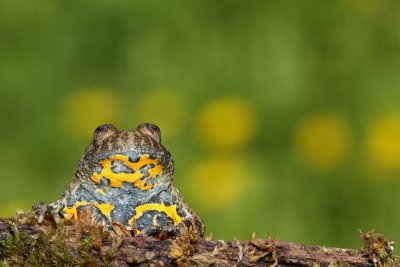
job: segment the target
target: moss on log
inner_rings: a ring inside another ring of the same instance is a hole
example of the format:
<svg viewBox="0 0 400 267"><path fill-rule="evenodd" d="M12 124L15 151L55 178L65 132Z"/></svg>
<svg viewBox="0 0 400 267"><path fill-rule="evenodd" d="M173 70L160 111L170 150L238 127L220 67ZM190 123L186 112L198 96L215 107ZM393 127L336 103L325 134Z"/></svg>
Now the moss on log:
<svg viewBox="0 0 400 267"><path fill-rule="evenodd" d="M67 220L56 223L48 217L40 226L32 213L18 212L14 218L8 219L0 219L0 263L4 266L41 266L45 265L64 266L174 266L399 266L399 258L392 254L394 243L386 240L382 236L371 231L364 234L360 232L365 244L364 251L350 249L330 248L306 245L270 239L259 239L254 237L248 241L235 240L226 242L213 240L209 238L201 239L193 234L189 229L181 237L174 239L158 239L141 235L133 236L122 225L115 223L112 231L107 230L89 214L82 214L79 220Z"/></svg>

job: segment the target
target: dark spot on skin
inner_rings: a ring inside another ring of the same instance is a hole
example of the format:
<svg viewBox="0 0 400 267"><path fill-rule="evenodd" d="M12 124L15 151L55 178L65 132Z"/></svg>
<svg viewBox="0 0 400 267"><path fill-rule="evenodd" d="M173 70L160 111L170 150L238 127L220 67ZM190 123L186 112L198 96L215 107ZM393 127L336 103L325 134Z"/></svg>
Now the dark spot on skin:
<svg viewBox="0 0 400 267"><path fill-rule="evenodd" d="M142 166L140 169L141 173L143 171L149 171L147 170L155 167L155 165L153 164L147 164L149 165Z"/></svg>
<svg viewBox="0 0 400 267"><path fill-rule="evenodd" d="M134 188L136 188L136 187L132 182L122 181L122 188L130 188L130 190Z"/></svg>
<svg viewBox="0 0 400 267"><path fill-rule="evenodd" d="M112 162L111 160L111 168L113 173L117 173L113 170L114 167L114 169L118 166L115 166L115 162L117 162L113 160Z"/></svg>
<svg viewBox="0 0 400 267"><path fill-rule="evenodd" d="M96 163L98 163L98 159L97 161L93 162L97 164L94 165L95 171L98 175L99 174L101 173L104 167Z"/></svg>
<svg viewBox="0 0 400 267"><path fill-rule="evenodd" d="M149 172L150 169L155 167L155 165L153 164L149 164L140 168L140 172L144 175L140 178L140 180L145 181L145 185L152 184L150 183L154 183L157 182L152 179L147 180L150 175Z"/></svg>
<svg viewBox="0 0 400 267"><path fill-rule="evenodd" d="M117 160L111 162L111 168L112 172L117 174L118 173L134 173L134 170L129 167L122 162L123 161Z"/></svg>
<svg viewBox="0 0 400 267"><path fill-rule="evenodd" d="M148 157L151 159L158 159L156 155L152 154Z"/></svg>
<svg viewBox="0 0 400 267"><path fill-rule="evenodd" d="M135 163L139 162L140 158L140 156L136 156L134 157L130 155L129 154L128 158L130 162Z"/></svg>
<svg viewBox="0 0 400 267"><path fill-rule="evenodd" d="M149 181L145 181L145 184L143 185L148 186L150 184L151 184L155 185ZM143 180L143 178L140 179Z"/></svg>
<svg viewBox="0 0 400 267"><path fill-rule="evenodd" d="M110 186L110 179L106 178L107 177L102 177L100 181L100 184L103 186Z"/></svg>
<svg viewBox="0 0 400 267"><path fill-rule="evenodd" d="M187 216L184 212L184 210L181 206L179 202L178 202L176 206L177 206L177 213L180 217L185 218L183 217Z"/></svg>
<svg viewBox="0 0 400 267"><path fill-rule="evenodd" d="M153 196L149 199L149 201L147 202L151 203L155 203L159 202L163 203L167 206L169 206L176 202L177 201L171 202L171 201L164 198L159 195L161 194L157 194Z"/></svg>
<svg viewBox="0 0 400 267"><path fill-rule="evenodd" d="M149 183L149 181L147 181L148 176L149 178L149 174L146 170L146 172L142 172L143 176L138 180L145 181L145 185L146 187Z"/></svg>

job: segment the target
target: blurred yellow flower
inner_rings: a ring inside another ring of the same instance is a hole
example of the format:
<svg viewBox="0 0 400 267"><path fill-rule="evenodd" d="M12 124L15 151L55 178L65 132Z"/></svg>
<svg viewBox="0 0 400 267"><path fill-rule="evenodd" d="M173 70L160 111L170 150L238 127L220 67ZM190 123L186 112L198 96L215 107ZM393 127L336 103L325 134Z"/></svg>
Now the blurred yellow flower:
<svg viewBox="0 0 400 267"><path fill-rule="evenodd" d="M189 190L195 201L201 204L204 209L213 210L223 208L230 205L235 201L239 200L242 195L246 192L253 180L252 179L251 171L249 171L249 163L246 159L234 157L231 155L226 154L211 157L204 161L199 163L189 170L188 176L194 183L189 186ZM207 201L203 201L206 197Z"/></svg>
<svg viewBox="0 0 400 267"><path fill-rule="evenodd" d="M383 10L387 6L388 2L387 0L346 0L347 4L354 9L366 15L373 15L377 14Z"/></svg>
<svg viewBox="0 0 400 267"><path fill-rule="evenodd" d="M181 130L184 125L186 110L185 100L173 90L165 90L158 90L152 91L142 96L138 102L137 110L137 114L135 114L141 122L147 122L156 124L161 128L163 137L168 137L173 136Z"/></svg>
<svg viewBox="0 0 400 267"><path fill-rule="evenodd" d="M62 109L62 122L72 133L80 137L91 137L96 127L102 124L109 123L116 123L118 121L121 112L118 95L110 89L94 88L88 89L81 90L68 97L63 104Z"/></svg>
<svg viewBox="0 0 400 267"><path fill-rule="evenodd" d="M367 131L366 142L366 151L368 159L377 167L384 169L400 169L400 115L395 116L383 117L377 120L372 123Z"/></svg>
<svg viewBox="0 0 400 267"><path fill-rule="evenodd" d="M197 125L197 133L201 140L206 144L212 146L235 148L248 143L254 136L257 122L256 117L256 112L253 105L247 100L237 97L226 98L218 99L206 104L200 112Z"/></svg>
<svg viewBox="0 0 400 267"><path fill-rule="evenodd" d="M295 131L294 136L295 148L298 155L304 160L312 166L318 169L330 169L335 167L348 153L350 145L350 132L343 118L333 115L314 115L304 119Z"/></svg>

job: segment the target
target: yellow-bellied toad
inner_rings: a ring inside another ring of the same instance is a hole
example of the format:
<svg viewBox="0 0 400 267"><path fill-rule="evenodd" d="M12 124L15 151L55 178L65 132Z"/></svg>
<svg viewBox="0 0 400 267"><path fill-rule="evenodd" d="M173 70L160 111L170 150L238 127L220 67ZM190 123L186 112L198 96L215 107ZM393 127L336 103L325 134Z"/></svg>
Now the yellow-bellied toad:
<svg viewBox="0 0 400 267"><path fill-rule="evenodd" d="M136 228L137 233L149 235L165 232L171 235L179 235L182 226L191 227L202 237L204 230L204 226L200 218L184 201L172 183L174 168L174 162L169 152L161 143L161 134L159 129L156 125L145 123L140 125L133 131L121 131L111 124L100 125L95 131L93 141L87 148L84 154L78 163L75 178L63 195L61 199L47 205L40 203L33 208L38 215L38 221L42 222L46 213L51 213L57 221L60 216L64 218L78 218L78 212L90 206L100 222L105 222L109 227L116 219L130 229Z"/></svg>

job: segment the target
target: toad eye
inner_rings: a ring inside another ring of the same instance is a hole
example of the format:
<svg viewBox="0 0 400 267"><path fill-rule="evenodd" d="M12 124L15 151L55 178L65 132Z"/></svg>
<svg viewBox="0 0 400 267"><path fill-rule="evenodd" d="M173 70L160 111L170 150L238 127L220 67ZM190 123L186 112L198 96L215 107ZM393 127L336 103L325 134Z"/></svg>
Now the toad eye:
<svg viewBox="0 0 400 267"><path fill-rule="evenodd" d="M106 124L104 125L102 125L96 128L95 130L95 134L98 134L108 129L108 125Z"/></svg>
<svg viewBox="0 0 400 267"><path fill-rule="evenodd" d="M160 128L158 126L154 125L152 125L153 130L159 133L160 132Z"/></svg>
<svg viewBox="0 0 400 267"><path fill-rule="evenodd" d="M102 140L118 131L112 124L105 124L96 128L94 132L94 139L93 137L94 144L97 144Z"/></svg>

